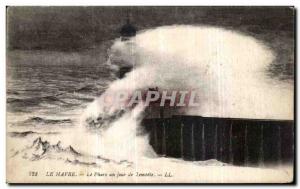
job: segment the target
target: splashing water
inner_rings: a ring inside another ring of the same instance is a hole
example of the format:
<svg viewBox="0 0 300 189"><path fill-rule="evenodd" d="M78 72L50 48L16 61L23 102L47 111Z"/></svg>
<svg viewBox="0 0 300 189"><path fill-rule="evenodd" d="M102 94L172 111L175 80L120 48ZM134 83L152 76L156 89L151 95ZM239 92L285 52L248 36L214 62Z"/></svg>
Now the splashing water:
<svg viewBox="0 0 300 189"><path fill-rule="evenodd" d="M229 117L236 118L293 119L293 86L279 81L272 81L266 74L268 66L274 61L274 55L271 50L255 39L246 35L221 28L193 26L166 26L144 31L129 41L116 40L110 50L108 64L114 69L124 66L133 66L134 70L126 74L125 78L112 82L107 90L87 108L82 118L83 127L93 127L100 132L100 153L111 157L133 159L137 156L153 155L153 151L148 142L147 136L137 134L144 109L142 101L137 107L125 108L116 103L103 103L106 97L114 94L119 91L126 91L130 94L137 90L143 90L153 87L166 90L197 90L197 99L200 103L200 107L183 109L183 114L197 115L211 117Z"/></svg>

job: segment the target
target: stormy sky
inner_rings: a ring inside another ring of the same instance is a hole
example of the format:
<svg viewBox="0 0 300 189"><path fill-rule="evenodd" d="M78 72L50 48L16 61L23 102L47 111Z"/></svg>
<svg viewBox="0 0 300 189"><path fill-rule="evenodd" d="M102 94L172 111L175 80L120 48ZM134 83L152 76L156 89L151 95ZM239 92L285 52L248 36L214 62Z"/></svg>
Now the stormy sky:
<svg viewBox="0 0 300 189"><path fill-rule="evenodd" d="M55 7L7 7L7 48L10 50L36 50L59 51L77 51L94 48L103 42L118 37L120 27L125 24L127 15L130 15L131 23L136 26L139 30L165 25L181 24L204 25L209 25L228 28L248 34L262 41L275 51L277 55L276 61L273 65L271 72L287 72L283 75L293 75L294 49L294 9L290 7Z"/></svg>

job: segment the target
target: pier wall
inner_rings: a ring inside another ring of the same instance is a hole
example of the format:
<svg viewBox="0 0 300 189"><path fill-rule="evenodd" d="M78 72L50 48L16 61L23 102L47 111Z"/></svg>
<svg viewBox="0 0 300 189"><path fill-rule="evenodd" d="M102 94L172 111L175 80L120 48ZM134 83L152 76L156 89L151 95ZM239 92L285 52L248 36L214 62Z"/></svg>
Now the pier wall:
<svg viewBox="0 0 300 189"><path fill-rule="evenodd" d="M150 143L157 154L163 156L179 158L186 160L195 161L212 159L216 159L223 162L243 166L266 166L275 164L279 165L293 161L294 153L294 122L285 120L262 120L242 119L220 118L192 116L174 116L171 118L156 118L143 120L144 131L150 134Z"/></svg>

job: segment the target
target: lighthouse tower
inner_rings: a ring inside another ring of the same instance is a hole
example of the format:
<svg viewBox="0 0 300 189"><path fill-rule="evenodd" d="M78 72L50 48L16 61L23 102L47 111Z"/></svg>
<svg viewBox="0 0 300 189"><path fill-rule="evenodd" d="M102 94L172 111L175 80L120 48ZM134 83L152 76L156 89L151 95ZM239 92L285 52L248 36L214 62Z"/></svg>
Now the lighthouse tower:
<svg viewBox="0 0 300 189"><path fill-rule="evenodd" d="M119 32L120 32L121 41L123 41L125 43L129 43L132 42L128 40L133 37L136 36L137 31L136 27L133 26L130 22L129 16L127 13L126 23L121 28ZM119 78L123 78L125 75L127 73L131 71L133 67L132 65L128 65L124 64L124 65L120 67L118 72L117 75Z"/></svg>
<svg viewBox="0 0 300 189"><path fill-rule="evenodd" d="M127 15L126 24L122 26L121 31L120 29L121 40L124 41L129 40L130 38L135 36L137 31L137 30L130 22L129 15Z"/></svg>

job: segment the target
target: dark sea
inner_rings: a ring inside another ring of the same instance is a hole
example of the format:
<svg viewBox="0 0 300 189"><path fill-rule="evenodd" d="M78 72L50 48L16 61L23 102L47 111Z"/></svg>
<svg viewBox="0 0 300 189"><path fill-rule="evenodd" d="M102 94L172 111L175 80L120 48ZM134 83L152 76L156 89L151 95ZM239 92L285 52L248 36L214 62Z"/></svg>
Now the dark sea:
<svg viewBox="0 0 300 189"><path fill-rule="evenodd" d="M7 126L19 130L29 131L29 127L33 127L37 129L41 127L73 127L85 107L90 103L104 91L111 80L110 70L103 62L95 63L73 62L74 53L70 55L70 53L42 52L29 51L23 52L18 51L10 54L7 64ZM59 56L72 57L68 59L64 58L61 64L59 64ZM80 53L75 53L76 57L81 56ZM41 58L39 63L38 58Z"/></svg>

